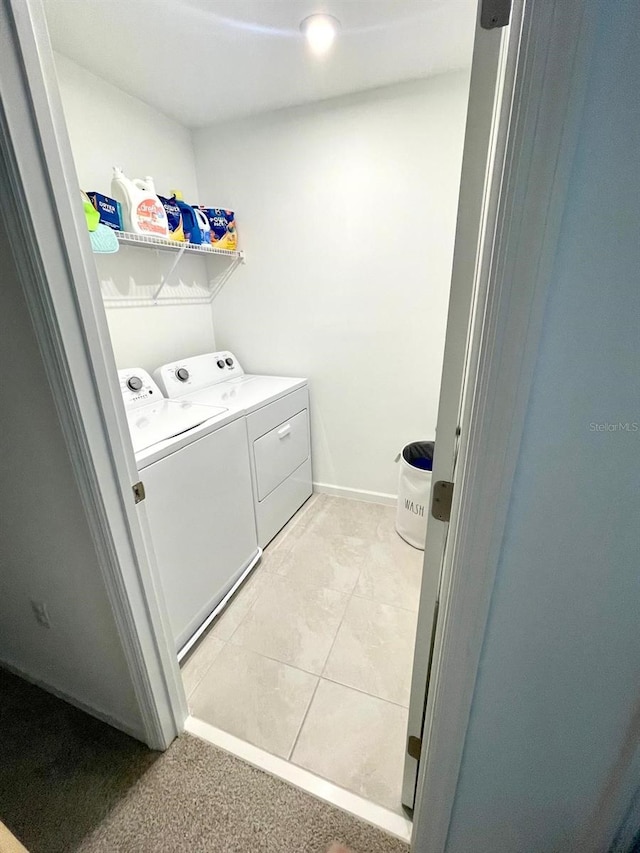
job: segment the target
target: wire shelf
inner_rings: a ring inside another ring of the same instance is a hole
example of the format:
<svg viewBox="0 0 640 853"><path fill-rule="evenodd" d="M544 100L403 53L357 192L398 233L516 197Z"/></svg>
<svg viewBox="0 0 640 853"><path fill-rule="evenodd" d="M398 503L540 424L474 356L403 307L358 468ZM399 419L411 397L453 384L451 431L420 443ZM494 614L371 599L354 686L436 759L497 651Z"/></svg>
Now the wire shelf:
<svg viewBox="0 0 640 853"><path fill-rule="evenodd" d="M101 285L103 300L108 307L143 307L157 305L194 305L211 303L220 292L237 267L245 261L244 252L217 248L209 245L201 245L127 232L115 231L116 237L121 245L171 253L173 257L169 269L160 276L156 283L127 285L132 289L124 293L110 277L102 278ZM212 265L215 273L206 284L186 283L179 279L175 273L181 259L185 254L196 255L221 262L228 261L221 270L218 262Z"/></svg>
<svg viewBox="0 0 640 853"><path fill-rule="evenodd" d="M195 244L147 235L142 235L130 232L115 231L116 236L121 244L133 246L146 247L163 250L209 255L216 255L231 258L242 258L242 252L233 250L222 249L206 244Z"/></svg>

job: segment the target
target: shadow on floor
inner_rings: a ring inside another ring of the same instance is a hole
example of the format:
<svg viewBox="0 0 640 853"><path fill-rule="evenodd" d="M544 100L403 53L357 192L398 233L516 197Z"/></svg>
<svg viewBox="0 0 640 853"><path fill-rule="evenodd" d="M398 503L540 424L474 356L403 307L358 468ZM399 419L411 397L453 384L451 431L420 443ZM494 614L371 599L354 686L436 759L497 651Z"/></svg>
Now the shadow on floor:
<svg viewBox="0 0 640 853"><path fill-rule="evenodd" d="M160 756L142 744L32 685L0 669L0 818L32 853L59 853L76 849L82 840L96 828Z"/></svg>

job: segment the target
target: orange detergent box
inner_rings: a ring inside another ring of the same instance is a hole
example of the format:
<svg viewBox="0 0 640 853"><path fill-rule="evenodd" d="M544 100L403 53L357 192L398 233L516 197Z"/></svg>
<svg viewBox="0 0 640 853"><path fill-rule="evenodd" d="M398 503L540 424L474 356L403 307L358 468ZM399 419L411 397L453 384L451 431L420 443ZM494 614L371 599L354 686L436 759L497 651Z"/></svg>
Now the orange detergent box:
<svg viewBox="0 0 640 853"><path fill-rule="evenodd" d="M230 250L236 250L238 245L236 225L234 212L230 210L200 206L199 208L207 218L210 226L210 240L213 247Z"/></svg>

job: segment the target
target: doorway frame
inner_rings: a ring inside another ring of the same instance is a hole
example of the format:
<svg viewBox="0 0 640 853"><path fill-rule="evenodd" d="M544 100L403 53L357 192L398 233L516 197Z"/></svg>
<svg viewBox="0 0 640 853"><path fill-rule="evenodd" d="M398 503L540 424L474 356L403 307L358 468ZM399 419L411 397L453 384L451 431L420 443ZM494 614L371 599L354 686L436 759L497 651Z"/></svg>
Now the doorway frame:
<svg viewBox="0 0 640 853"><path fill-rule="evenodd" d="M142 731L131 732L153 749L164 750L183 729L188 710L170 631L167 612L156 581L155 558L144 504L135 504L132 488L138 475L121 394L95 264L82 210L72 197L70 187L78 183L61 105L44 10L39 0L0 0L0 181L7 189L1 214L13 239L12 247L22 287L96 551L97 560L129 670L140 712ZM118 727L121 721L106 718L100 710L82 704L82 708ZM60 696L75 705L75 696Z"/></svg>
<svg viewBox="0 0 640 853"><path fill-rule="evenodd" d="M494 175L490 192L501 186L490 260L477 285L484 289L483 316L476 319L471 356L476 368L472 391L466 398L460 447L460 464L443 571L443 597L435 641L433 673L426 714L412 846L424 853L441 853L445 848L497 565L542 327L547 290L579 126L587 56L593 22L580 1L527 0L523 14L523 34L503 173ZM1 15L13 38L13 49L0 57L5 105L0 121L0 150L6 162L11 198L4 215L16 237L15 250L32 319L87 512L103 576L140 704L146 743L163 749L183 730L188 711L162 597L154 581L154 557L143 504L134 505L131 489L137 475L104 314L85 221L69 193L76 180L61 109L43 9L38 0L2 0Z"/></svg>

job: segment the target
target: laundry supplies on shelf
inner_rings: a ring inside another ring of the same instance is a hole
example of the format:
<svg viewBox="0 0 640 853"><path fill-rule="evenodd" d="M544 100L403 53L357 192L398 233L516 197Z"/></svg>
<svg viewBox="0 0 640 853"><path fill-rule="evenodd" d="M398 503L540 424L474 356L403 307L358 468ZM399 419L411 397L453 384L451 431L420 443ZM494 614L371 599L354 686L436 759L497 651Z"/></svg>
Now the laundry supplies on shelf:
<svg viewBox="0 0 640 853"><path fill-rule="evenodd" d="M194 205L193 209L199 224L203 244L211 244L211 230L209 222L203 211L198 207Z"/></svg>
<svg viewBox="0 0 640 853"><path fill-rule="evenodd" d="M120 202L122 209L124 229L134 233L165 238L169 238L169 229L167 216L164 206L156 194L153 179L149 177L132 180L126 177L120 168L114 167L111 189L113 197Z"/></svg>
<svg viewBox="0 0 640 853"><path fill-rule="evenodd" d="M92 249L94 253L113 253L119 251L119 244L114 232L108 227L100 222L100 215L85 192L81 191L84 212L89 233Z"/></svg>
<svg viewBox="0 0 640 853"><path fill-rule="evenodd" d="M230 210L200 206L200 209L206 216L210 226L210 243L220 249L236 250L238 242L234 212Z"/></svg>
<svg viewBox="0 0 640 853"><path fill-rule="evenodd" d="M228 209L207 207L203 205L190 205L185 202L182 191L173 189L168 197L156 194L154 179L150 176L130 180L119 167L114 167L111 188L112 198L93 190L90 194L92 203L100 215L100 222L115 231L179 242L185 242L197 246L211 246L220 250L236 252L238 243L234 212Z"/></svg>
<svg viewBox="0 0 640 853"><path fill-rule="evenodd" d="M98 212L91 202L87 194L83 191L81 191L81 195L82 199L84 212L88 229L90 233L96 231L100 221L100 217Z"/></svg>
<svg viewBox="0 0 640 853"><path fill-rule="evenodd" d="M183 225L184 237L186 241L200 246L204 242L203 237L203 232L200 226L200 222L196 215L193 207L185 203L182 192L175 189L171 191L181 212Z"/></svg>
<svg viewBox="0 0 640 853"><path fill-rule="evenodd" d="M100 222L113 230L119 231L123 230L122 210L121 205L117 200L104 195L96 191L89 191L87 194L93 205L99 214Z"/></svg>
<svg viewBox="0 0 640 853"><path fill-rule="evenodd" d="M158 196L164 207L167 216L169 231L169 239L177 241L184 242L185 238L183 226L182 215L179 205L177 204L175 196L168 197Z"/></svg>

